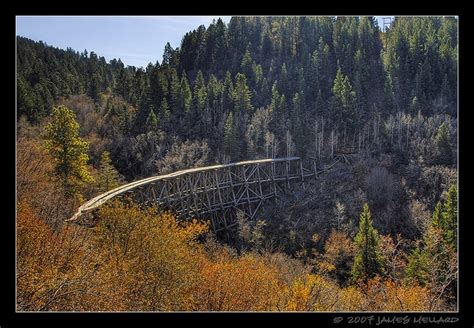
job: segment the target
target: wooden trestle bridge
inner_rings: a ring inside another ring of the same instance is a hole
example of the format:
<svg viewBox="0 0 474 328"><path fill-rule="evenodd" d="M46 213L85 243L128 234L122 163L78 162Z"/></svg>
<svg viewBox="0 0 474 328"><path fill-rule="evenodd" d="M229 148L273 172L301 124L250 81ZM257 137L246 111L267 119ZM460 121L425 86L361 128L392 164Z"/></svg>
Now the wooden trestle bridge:
<svg viewBox="0 0 474 328"><path fill-rule="evenodd" d="M264 201L277 196L277 190L294 181L300 181L304 183L305 179L316 176L332 167L341 158L337 157L333 163L324 168L316 169L316 161L312 161L312 168L305 168L300 157L286 157L280 158L255 160L183 170L168 174L147 178L124 185L104 193L83 204L69 221L76 221L85 214L91 214L107 201L114 199L132 199L140 204L155 206L163 210L170 210L175 214L178 220L188 220L194 218L210 219L211 223L211 228L215 231L225 230L237 224L235 218L238 210L252 220Z"/></svg>

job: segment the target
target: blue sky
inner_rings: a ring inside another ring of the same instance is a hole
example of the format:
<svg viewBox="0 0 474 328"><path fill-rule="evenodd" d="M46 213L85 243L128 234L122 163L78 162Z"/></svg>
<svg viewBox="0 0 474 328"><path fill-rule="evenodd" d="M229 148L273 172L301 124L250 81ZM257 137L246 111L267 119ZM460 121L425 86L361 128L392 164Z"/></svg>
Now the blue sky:
<svg viewBox="0 0 474 328"><path fill-rule="evenodd" d="M185 33L194 29L203 24L207 26L220 16L76 16L16 16L16 34L38 41L43 41L50 45L64 49L68 47L81 52L86 49L104 57L108 61L114 58L120 58L125 65L141 66L145 67L150 62L155 63L158 59L161 63L164 46L168 41L174 47L180 46L181 40ZM225 24L230 20L230 16L221 16Z"/></svg>
<svg viewBox="0 0 474 328"><path fill-rule="evenodd" d="M114 58L120 58L124 64L140 67L145 67L151 62L161 61L164 47L166 42L170 42L171 46L176 47L180 46L181 40L185 33L194 29L203 24L207 27L213 20L221 17L226 24L230 21L230 16L16 16L16 34L38 41L43 41L49 45L64 49L68 47L81 52L86 48L88 52L93 51L98 55L103 56L108 61ZM382 20L379 18L379 26L382 26Z"/></svg>

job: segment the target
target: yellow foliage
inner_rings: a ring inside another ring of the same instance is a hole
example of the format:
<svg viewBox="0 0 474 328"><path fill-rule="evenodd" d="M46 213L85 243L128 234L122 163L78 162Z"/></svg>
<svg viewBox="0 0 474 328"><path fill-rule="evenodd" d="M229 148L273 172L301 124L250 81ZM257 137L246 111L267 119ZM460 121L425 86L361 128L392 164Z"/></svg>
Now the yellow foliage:
<svg viewBox="0 0 474 328"><path fill-rule="evenodd" d="M286 311L333 311L338 301L338 294L339 288L334 283L319 275L309 274L302 278L295 280L287 291Z"/></svg>
<svg viewBox="0 0 474 328"><path fill-rule="evenodd" d="M326 273L331 272L336 270L336 268L334 264L328 262L322 261L317 263L318 271L322 273Z"/></svg>
<svg viewBox="0 0 474 328"><path fill-rule="evenodd" d="M375 277L368 282L367 295L367 308L371 310L380 311L429 311L429 301L430 297L428 289L416 285L404 286L399 282L388 279L384 280L379 277Z"/></svg>
<svg viewBox="0 0 474 328"><path fill-rule="evenodd" d="M278 272L275 267L266 264L258 255L252 254L246 254L240 257L232 257L224 248L214 261L207 260L204 265L201 272L201 280L195 292L196 296L196 310L207 311L269 311L276 310L278 305L278 293L282 288L282 284L278 278Z"/></svg>
<svg viewBox="0 0 474 328"><path fill-rule="evenodd" d="M208 230L208 225L195 220L187 223L177 222L170 213L158 213L153 209L142 209L138 205L113 202L101 208L98 213L98 223L93 229L67 225L57 233L53 232L25 201L18 203L17 229L18 235L18 309L38 311L173 311L187 310L197 311L423 311L428 309L429 290L415 285L405 286L393 280L377 277L369 281L364 292L355 286L341 288L331 278L309 273L299 261L274 254L249 253L237 255L215 242L211 250L196 239ZM335 269L333 263L319 262L320 271L329 272Z"/></svg>
<svg viewBox="0 0 474 328"><path fill-rule="evenodd" d="M53 233L43 220L37 218L29 206L22 202L18 204L17 223L17 264L18 310L27 311L85 310L100 309L123 309L114 292L109 288L103 288L108 282L103 280L99 282L96 278L100 276L101 266L100 254L96 250L92 250L87 246L88 231L78 228L68 227L57 233Z"/></svg>
<svg viewBox="0 0 474 328"><path fill-rule="evenodd" d="M354 244L348 235L341 231L333 230L325 243L324 248L325 252L323 257L325 265L320 264L319 267L321 273L331 273L331 277L338 279L339 281L343 281L347 280L351 270L355 251Z"/></svg>
<svg viewBox="0 0 474 328"><path fill-rule="evenodd" d="M21 135L17 142L17 198L19 202L27 202L36 215L53 227L57 227L64 219L69 218L75 205L73 200L65 197L63 188L52 179L53 173L53 168L51 156L45 152L43 148L38 141L30 139Z"/></svg>
<svg viewBox="0 0 474 328"><path fill-rule="evenodd" d="M340 301L336 309L338 311L359 311L370 310L365 307L365 296L359 289L354 286L348 286L350 287L343 288L340 293Z"/></svg>
<svg viewBox="0 0 474 328"><path fill-rule="evenodd" d="M185 224L179 224L170 213L159 214L153 209L142 210L136 205L128 205L118 202L114 202L99 209L99 225L95 228L98 247L110 249L111 258L115 258L117 269L125 276L126 284L132 285L127 296L129 309L136 310L158 310L162 311L175 310L186 310L192 307L193 301L190 292L198 282L199 273L202 269L203 255L203 248L196 240L197 236L207 231L207 224L195 221Z"/></svg>

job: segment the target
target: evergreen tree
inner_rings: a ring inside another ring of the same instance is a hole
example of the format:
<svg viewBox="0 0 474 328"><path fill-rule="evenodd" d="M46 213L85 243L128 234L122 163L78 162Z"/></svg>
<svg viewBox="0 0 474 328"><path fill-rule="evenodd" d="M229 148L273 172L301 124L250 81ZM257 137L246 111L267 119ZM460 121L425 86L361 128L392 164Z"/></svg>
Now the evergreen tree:
<svg viewBox="0 0 474 328"><path fill-rule="evenodd" d="M437 160L439 164L451 165L452 161L452 157L453 157L450 139L451 139L448 126L443 122L438 129L435 139L435 143L438 152L438 156Z"/></svg>
<svg viewBox="0 0 474 328"><path fill-rule="evenodd" d="M247 49L242 59L240 67L243 74L248 77L251 77L253 72L252 69L252 58L249 49L249 47L247 47Z"/></svg>
<svg viewBox="0 0 474 328"><path fill-rule="evenodd" d="M395 101L394 97L392 80L390 76L391 75L387 75L384 86L384 112L389 115L395 113Z"/></svg>
<svg viewBox="0 0 474 328"><path fill-rule="evenodd" d="M224 134L223 143L224 153L230 157L231 161L235 161L239 156L239 141L237 140L236 125L234 121L234 116L232 112L230 112L226 120L224 127Z"/></svg>
<svg viewBox="0 0 474 328"><path fill-rule="evenodd" d="M313 52L312 58L311 56L310 70L309 68L310 74L308 79L307 79L309 87L309 91L311 91L311 94L317 94L317 93L320 89L320 83L321 69L320 56L317 49Z"/></svg>
<svg viewBox="0 0 474 328"><path fill-rule="evenodd" d="M222 105L222 93L223 89L222 82L217 79L215 75L211 74L207 87L208 91L208 100L211 118L211 126L214 127L219 125L222 119L223 114ZM216 144L220 142L218 139L218 129L210 129L213 134L211 138Z"/></svg>
<svg viewBox="0 0 474 328"><path fill-rule="evenodd" d="M383 273L383 264L379 247L379 236L377 230L372 225L372 219L367 202L364 206L359 219L359 230L354 240L356 251L354 262L351 273L352 278L354 282L360 280L364 281L366 283L368 280L376 275Z"/></svg>
<svg viewBox="0 0 474 328"><path fill-rule="evenodd" d="M208 128L210 124L209 110L208 105L207 88L201 71L199 71L196 78L194 85L193 94L193 104L192 109L188 112L186 124L191 137L196 139L205 137L208 132Z"/></svg>
<svg viewBox="0 0 474 328"><path fill-rule="evenodd" d="M105 192L115 188L119 186L119 175L117 171L113 165L110 156L110 152L104 151L101 156L100 168L98 178L98 184L100 192Z"/></svg>
<svg viewBox="0 0 474 328"><path fill-rule="evenodd" d="M440 103L439 103L437 108L437 112L447 112L453 115L455 115L455 109L454 111L450 108L452 104L451 105L450 98L450 92L449 81L446 73L443 78L443 81L441 86L440 99Z"/></svg>
<svg viewBox="0 0 474 328"><path fill-rule="evenodd" d="M17 77L17 109L18 117L24 115L31 121L32 121L38 118L34 112L35 104L35 100L27 82L21 77Z"/></svg>
<svg viewBox="0 0 474 328"><path fill-rule="evenodd" d="M234 93L234 107L236 111L245 112L251 111L253 108L251 101L251 94L247 85L246 80L246 75L239 73L236 76L236 81Z"/></svg>
<svg viewBox="0 0 474 328"><path fill-rule="evenodd" d="M227 71L225 77L223 88L223 94L222 92L223 98L222 103L223 107L223 111L227 112L229 111L233 111L234 107L234 86L232 80L231 75L229 71Z"/></svg>
<svg viewBox="0 0 474 328"><path fill-rule="evenodd" d="M345 76L339 68L335 77L332 92L333 90L333 95L332 118L335 123L339 122L343 122L349 127L355 127L356 119L354 104L355 98L355 93L352 89L352 85L350 84L348 76Z"/></svg>
<svg viewBox="0 0 474 328"><path fill-rule="evenodd" d="M283 94L289 94L290 86L289 87L288 74L287 67L285 63L283 63L279 76L278 88L282 93Z"/></svg>
<svg viewBox="0 0 474 328"><path fill-rule="evenodd" d="M172 62L174 54L174 50L170 44L171 43L167 42L164 48L162 62L162 66L167 66L171 64L172 64Z"/></svg>
<svg viewBox="0 0 474 328"><path fill-rule="evenodd" d="M160 120L160 121L164 123L160 125L163 127L167 125L168 123L169 125L171 115L170 110L170 108L166 99L166 97L164 97L161 102L160 107L160 112L162 116Z"/></svg>
<svg viewBox="0 0 474 328"><path fill-rule="evenodd" d="M269 86L267 78L263 78L262 82L260 84L260 89L256 89L258 90L255 94L255 107L258 108L266 106L270 103L272 95L271 92L270 86Z"/></svg>
<svg viewBox="0 0 474 328"><path fill-rule="evenodd" d="M101 90L100 86L100 82L99 77L97 73L94 73L89 83L88 94L90 97L96 101L98 101L99 97L99 94Z"/></svg>
<svg viewBox="0 0 474 328"><path fill-rule="evenodd" d="M408 256L408 261L407 265L405 269L406 275L406 279L411 283L415 282L416 283L423 286L427 283L429 274L429 268L428 253L419 247L415 248Z"/></svg>
<svg viewBox="0 0 474 328"><path fill-rule="evenodd" d="M272 90L272 94L270 108L273 111L271 112L275 112L279 110L280 96L277 85L277 83L276 81L273 85Z"/></svg>
<svg viewBox="0 0 474 328"><path fill-rule="evenodd" d="M146 120L145 126L147 131L156 131L156 130L158 126L158 120L156 115L153 109L151 110L150 110L149 114Z"/></svg>
<svg viewBox="0 0 474 328"><path fill-rule="evenodd" d="M188 113L191 107L192 103L192 94L188 81L187 76L185 72L182 73L182 74L179 91L178 102L179 106L184 113Z"/></svg>
<svg viewBox="0 0 474 328"><path fill-rule="evenodd" d="M69 195L76 195L80 196L79 189L85 183L94 181L87 169L87 162L89 158L87 154L89 144L79 137L79 125L76 121L75 117L75 113L66 107L62 105L53 108L51 120L46 127L44 136L46 149L51 155L54 161L54 168L56 175L60 180L65 189Z"/></svg>
<svg viewBox="0 0 474 328"><path fill-rule="evenodd" d="M441 202L437 202L433 213L431 222L431 226L438 229L441 229L443 225L442 208L442 204Z"/></svg>
<svg viewBox="0 0 474 328"><path fill-rule="evenodd" d="M413 281L423 286L429 284L442 285L452 278L448 277L449 273L453 268L451 267L452 257L457 250L457 190L456 186L451 186L447 192L445 202L438 202L435 207L430 224L425 231L423 235L423 249L417 248L409 255L407 266L405 270L409 281ZM453 288L451 281L450 283L451 293Z"/></svg>
<svg viewBox="0 0 474 328"><path fill-rule="evenodd" d="M193 93L194 101L195 106L198 112L202 114L204 110L207 105L207 89L202 72L200 69L195 80Z"/></svg>
<svg viewBox="0 0 474 328"><path fill-rule="evenodd" d="M326 111L326 105L323 99L321 90L318 90L315 107L316 107L316 111L319 115L323 115Z"/></svg>
<svg viewBox="0 0 474 328"><path fill-rule="evenodd" d="M299 156L305 156L307 148L307 137L309 134L307 131L307 125L303 122L305 105L304 104L304 91L302 94L296 93L295 94L292 100L292 112L290 117L291 121L291 133L294 137L294 140Z"/></svg>
<svg viewBox="0 0 474 328"><path fill-rule="evenodd" d="M457 206L458 204L457 187L454 185L448 189L442 211L442 221L441 226L443 230L445 239L448 244L455 250L457 250L457 223L458 217Z"/></svg>
<svg viewBox="0 0 474 328"><path fill-rule="evenodd" d="M167 96L168 92L168 82L165 75L161 71L158 66L154 66L149 73L149 92L150 104L149 108L154 109L157 114L159 107L161 100L162 102L163 97Z"/></svg>

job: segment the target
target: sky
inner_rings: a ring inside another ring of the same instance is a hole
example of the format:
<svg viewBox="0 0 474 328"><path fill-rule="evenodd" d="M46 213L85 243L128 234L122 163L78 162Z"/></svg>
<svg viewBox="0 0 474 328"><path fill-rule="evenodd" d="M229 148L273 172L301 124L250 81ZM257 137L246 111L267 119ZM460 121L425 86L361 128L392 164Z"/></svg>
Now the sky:
<svg viewBox="0 0 474 328"><path fill-rule="evenodd" d="M175 48L180 46L181 40L185 33L193 30L203 23L207 28L214 19L218 20L219 16L16 16L16 35L23 36L36 41L43 41L49 45L63 49L68 47L81 52L85 49L89 52L94 51L97 55L105 57L106 61L120 58L124 64L139 67L146 67L150 62L155 63L158 59L161 63L164 46L168 42ZM230 16L222 16L223 22L228 23Z"/></svg>
<svg viewBox="0 0 474 328"><path fill-rule="evenodd" d="M141 67L145 67L150 63L161 62L164 46L168 41L173 48L179 47L184 34L195 29L200 25L208 26L220 17L227 24L230 20L231 16L16 16L16 34L37 41L43 41L49 45L63 49L70 47L76 51L83 52L86 48L88 52L94 51L98 56L104 56L107 62L114 58L119 59L126 65ZM382 27L382 18L377 16L379 26Z"/></svg>

